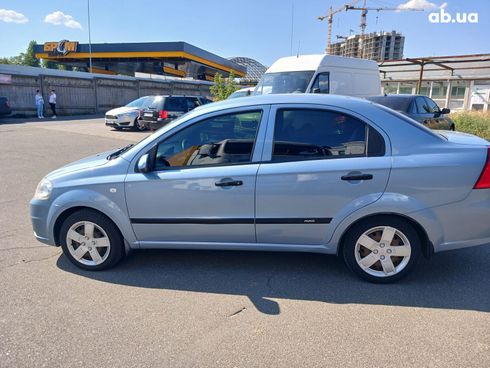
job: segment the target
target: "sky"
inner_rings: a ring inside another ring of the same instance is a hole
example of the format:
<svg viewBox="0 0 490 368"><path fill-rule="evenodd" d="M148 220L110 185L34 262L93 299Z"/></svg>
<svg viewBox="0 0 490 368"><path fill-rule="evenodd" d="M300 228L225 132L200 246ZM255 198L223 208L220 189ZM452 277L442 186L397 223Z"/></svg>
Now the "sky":
<svg viewBox="0 0 490 368"><path fill-rule="evenodd" d="M223 57L242 56L251 57L266 65L270 65L279 58L293 54L318 54L324 52L327 40L327 22L317 20L318 16L325 15L330 7L339 8L353 0L181 0L90 0L91 33L92 43L184 41ZM490 53L490 0L367 0L367 7L424 7L426 11L370 11L367 16L367 32L397 30L406 36L404 57ZM87 0L0 0L0 57L16 55L25 50L29 40L35 40L39 43L64 39L84 43L88 42ZM333 17L333 39L337 35L348 35L350 31L359 32L360 11L342 11ZM464 23L434 23L429 20L430 13L449 13L454 19L459 12L461 21L464 13L477 13L477 23L474 15ZM358 6L362 6L363 0L359 0Z"/></svg>

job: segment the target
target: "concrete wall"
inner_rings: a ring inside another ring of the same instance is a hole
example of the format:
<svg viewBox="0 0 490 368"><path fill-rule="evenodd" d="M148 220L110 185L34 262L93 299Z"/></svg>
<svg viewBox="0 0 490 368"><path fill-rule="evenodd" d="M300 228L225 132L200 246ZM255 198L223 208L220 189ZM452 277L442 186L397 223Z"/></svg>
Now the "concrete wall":
<svg viewBox="0 0 490 368"><path fill-rule="evenodd" d="M45 102L45 110L49 112L48 98L50 89L55 89L57 96L57 111L59 115L70 115L103 113L112 108L124 105L140 96L164 94L182 94L187 95L210 96L209 88L213 83L202 81L195 81L171 79L151 79L117 76L108 76L101 74L62 71L39 68L5 65L0 65L0 96L5 96L9 98L14 115L34 116L36 112L34 97L37 89L41 89Z"/></svg>

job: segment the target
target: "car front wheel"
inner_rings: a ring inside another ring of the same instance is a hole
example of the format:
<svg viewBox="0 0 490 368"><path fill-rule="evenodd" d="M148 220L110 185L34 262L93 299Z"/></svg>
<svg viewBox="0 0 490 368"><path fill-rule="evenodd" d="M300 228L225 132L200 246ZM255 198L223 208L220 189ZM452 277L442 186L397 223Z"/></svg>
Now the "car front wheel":
<svg viewBox="0 0 490 368"><path fill-rule="evenodd" d="M415 229L409 222L397 217L381 216L363 221L353 226L345 237L342 248L344 259L349 268L362 278L370 282L387 283L396 281L407 275L414 267L420 255L420 239Z"/></svg>
<svg viewBox="0 0 490 368"><path fill-rule="evenodd" d="M125 255L123 238L115 224L108 218L104 215L98 212L90 210L80 210L68 216L61 226L60 235L61 246L66 257L75 265L80 268L88 270L102 270L110 268L116 265Z"/></svg>
<svg viewBox="0 0 490 368"><path fill-rule="evenodd" d="M146 126L137 118L134 120L133 129L133 130L140 131L144 131L146 130Z"/></svg>

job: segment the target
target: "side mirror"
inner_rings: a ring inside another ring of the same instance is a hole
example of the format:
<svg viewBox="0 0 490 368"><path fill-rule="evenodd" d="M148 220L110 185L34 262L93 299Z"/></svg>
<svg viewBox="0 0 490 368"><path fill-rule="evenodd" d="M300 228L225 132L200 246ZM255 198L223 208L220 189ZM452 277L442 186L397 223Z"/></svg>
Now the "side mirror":
<svg viewBox="0 0 490 368"><path fill-rule="evenodd" d="M149 154L144 154L146 155L141 156L138 161L137 164L138 171L142 173L148 173L150 170L149 158Z"/></svg>
<svg viewBox="0 0 490 368"><path fill-rule="evenodd" d="M312 93L316 94L320 94L320 88L317 87L312 89Z"/></svg>
<svg viewBox="0 0 490 368"><path fill-rule="evenodd" d="M450 113L450 109L448 108L444 108L441 110L441 114L448 114Z"/></svg>

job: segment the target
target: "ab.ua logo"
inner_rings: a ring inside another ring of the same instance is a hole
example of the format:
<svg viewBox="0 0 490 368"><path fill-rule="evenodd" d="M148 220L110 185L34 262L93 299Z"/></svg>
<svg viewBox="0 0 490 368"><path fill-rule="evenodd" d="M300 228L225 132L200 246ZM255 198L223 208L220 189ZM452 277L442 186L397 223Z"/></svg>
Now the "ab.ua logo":
<svg viewBox="0 0 490 368"><path fill-rule="evenodd" d="M428 19L431 23L478 23L478 13L474 12L470 13L456 13L454 16L447 12L446 13L442 7L438 12L433 12L429 14Z"/></svg>

